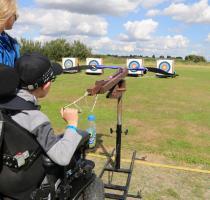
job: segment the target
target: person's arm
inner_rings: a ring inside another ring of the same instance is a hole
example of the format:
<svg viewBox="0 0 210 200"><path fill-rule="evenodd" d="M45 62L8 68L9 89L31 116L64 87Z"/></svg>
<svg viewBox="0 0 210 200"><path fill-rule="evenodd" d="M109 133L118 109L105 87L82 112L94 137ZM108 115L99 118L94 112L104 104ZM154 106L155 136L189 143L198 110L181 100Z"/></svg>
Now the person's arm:
<svg viewBox="0 0 210 200"><path fill-rule="evenodd" d="M52 160L56 163L60 165L68 165L76 149L82 138L83 137L72 128L67 128L62 136L56 135L48 118L48 117L41 112L36 110L32 110L34 111L25 111L17 114L12 117L16 122L35 136L38 142L42 148ZM77 125L77 121L78 119L71 121L70 119L69 123L74 123L72 124ZM71 111L68 115L72 116ZM75 117L78 118L76 116L73 116L73 120Z"/></svg>
<svg viewBox="0 0 210 200"><path fill-rule="evenodd" d="M61 113L62 118L67 122L67 127L62 137L58 136L56 136L49 122L44 123L40 126L36 128L37 129L32 132L37 136L37 139L50 158L56 163L60 165L65 166L69 164L73 155L79 144L82 138L82 136L81 135L77 133L76 128L77 130L78 116L78 111L75 109L67 109L63 110L62 108Z"/></svg>
<svg viewBox="0 0 210 200"><path fill-rule="evenodd" d="M72 128L66 128L66 129L63 135L56 135L50 123L48 122L47 122L42 124L32 131L32 135L33 133L35 135L37 140L43 149L47 154L51 160L58 164L58 165L65 166L69 164L74 153L76 149L82 138L81 134L76 133L78 132Z"/></svg>
<svg viewBox="0 0 210 200"><path fill-rule="evenodd" d="M64 133L64 135L47 153L48 156L55 162L60 165L64 166L69 164L72 157L77 148L77 147L80 142L82 138L82 136L77 133L78 115L78 111L75 109L61 109L61 115L63 119L67 122L67 127Z"/></svg>
<svg viewBox="0 0 210 200"><path fill-rule="evenodd" d="M64 166L68 165L70 162L82 138L82 136L77 133L76 130L70 129L72 128L67 128L65 131L64 135L57 143L52 146L47 153L47 154L53 161L59 165Z"/></svg>

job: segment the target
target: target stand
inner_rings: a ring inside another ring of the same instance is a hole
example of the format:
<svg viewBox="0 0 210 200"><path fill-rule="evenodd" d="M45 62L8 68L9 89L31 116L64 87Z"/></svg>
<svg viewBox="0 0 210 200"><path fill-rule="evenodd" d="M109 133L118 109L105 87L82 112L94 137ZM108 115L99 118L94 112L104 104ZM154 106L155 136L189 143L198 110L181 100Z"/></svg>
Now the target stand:
<svg viewBox="0 0 210 200"><path fill-rule="evenodd" d="M103 64L103 60L100 58L87 58L86 61L86 65L91 66L93 67L91 68L86 70L86 74L93 75L99 75L103 74L103 69L97 69L96 67Z"/></svg>
<svg viewBox="0 0 210 200"><path fill-rule="evenodd" d="M128 73L129 76L134 76L136 77L145 75L143 73L143 71L139 70L142 66L143 67L144 60L142 59L127 59L127 63Z"/></svg>
<svg viewBox="0 0 210 200"><path fill-rule="evenodd" d="M101 80L103 81L98 81L95 83L95 87L92 88L87 90L90 96L91 95L102 94L106 92L108 92L107 96L106 97L108 98L117 99L117 115L116 138L116 151L114 148L103 168L99 176L101 178L103 177L105 170L109 173L111 172L112 174L116 173L118 174L122 173L127 175L127 179L125 184L123 185L118 185L112 184L109 180L109 182L104 184L104 189L115 191L113 193L105 191L105 198L112 199L125 200L129 197L135 198L137 199L141 199L140 193L137 193L137 195L134 195L128 194L130 184L135 161L136 157L136 151L134 151L131 160L129 168L121 168L121 148L122 126L122 100L123 94L126 90L126 87L125 80L122 79L127 76L128 72L128 71L125 67L124 69L120 69L119 72L114 75L108 80L107 81ZM111 160L114 155L115 153L115 161ZM123 193L124 194L116 194L116 191ZM128 132L126 129L125 133L127 134ZM114 165L111 164L114 163Z"/></svg>
<svg viewBox="0 0 210 200"><path fill-rule="evenodd" d="M63 73L72 73L70 74L76 73L80 71L79 67L79 63L78 58L74 58L66 57L61 59L63 60L62 61ZM76 67L78 69L71 70Z"/></svg>
<svg viewBox="0 0 210 200"><path fill-rule="evenodd" d="M166 59L168 60L157 60L157 68L162 70L170 74L174 74L174 76L156 73L156 76L160 78L166 78L170 77L174 78L176 76L174 70L174 61L172 60Z"/></svg>

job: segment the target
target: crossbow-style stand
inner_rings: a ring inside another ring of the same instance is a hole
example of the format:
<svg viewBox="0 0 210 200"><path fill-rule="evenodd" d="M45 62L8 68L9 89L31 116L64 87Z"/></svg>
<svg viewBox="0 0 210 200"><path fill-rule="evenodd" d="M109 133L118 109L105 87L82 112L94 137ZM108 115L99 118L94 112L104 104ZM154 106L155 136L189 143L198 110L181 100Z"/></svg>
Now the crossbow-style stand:
<svg viewBox="0 0 210 200"><path fill-rule="evenodd" d="M129 195L128 192L129 188L135 160L136 155L136 151L133 152L133 154L130 165L129 169L125 169L121 168L121 147L122 125L122 98L123 94L126 90L125 80L123 79L127 76L128 72L129 71L125 68L120 68L118 72L112 76L107 80L96 81L95 86L92 88L87 90L88 94L90 95L103 94L107 92L107 98L112 98L117 99L117 117L116 138L116 149L114 165L113 167L111 164L113 162L112 157L114 155L115 149L112 152L104 167L101 172L99 176L101 179L104 174L105 171L112 172L123 173L128 175L127 178L126 185L120 186L122 185L115 185L111 183L105 184L104 183L104 187L107 189L116 190L123 192L123 194L121 195L114 193L105 193L105 197L111 199L118 199L122 200L127 199L127 197L137 198L141 199L140 194L134 195Z"/></svg>

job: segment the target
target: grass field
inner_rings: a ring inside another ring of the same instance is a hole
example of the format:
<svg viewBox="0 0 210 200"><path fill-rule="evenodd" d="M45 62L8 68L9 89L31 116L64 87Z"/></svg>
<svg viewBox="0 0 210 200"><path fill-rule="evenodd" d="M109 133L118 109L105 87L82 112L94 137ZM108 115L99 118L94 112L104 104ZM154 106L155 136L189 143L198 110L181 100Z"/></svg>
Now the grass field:
<svg viewBox="0 0 210 200"><path fill-rule="evenodd" d="M210 64L202 65L176 63L176 71L180 76L173 78L161 79L153 77L154 74L148 73L145 77L141 78L126 77L127 90L124 95L123 100L123 128L129 130L128 135L122 137L122 145L123 157L127 158L130 152L136 150L139 157L144 156L150 161L167 164L210 170ZM73 74L65 74L57 78L57 81L53 84L51 92L49 96L41 101L42 109L49 117L56 131L61 132L65 129L65 124L59 116L59 111L62 106L72 102L84 94L87 88L92 87L96 80L104 79L114 71L106 70L105 74L100 76L88 76L83 73ZM109 128L115 128L116 124L116 100L106 99L105 95L100 95L94 111L97 120L97 135L98 147L102 145L109 151L115 146L115 134L110 135ZM79 126L84 129L87 127L87 118L94 101L94 97L88 97L79 104L83 111L80 115ZM193 189L199 193L198 198L194 195L190 199L206 199L208 193L210 199L210 176L206 175L207 179L198 187ZM166 188L163 192L163 198L160 196L152 196L147 195L145 199L187 199L179 194L178 189ZM107 64L122 64L122 60L107 60ZM155 64L151 62L145 62L145 66L154 66ZM171 194L172 198L167 198L167 193ZM193 180L188 186L193 185ZM182 177L182 181L187 180ZM97 151L101 151L100 147ZM206 186L205 190L203 185ZM200 185L195 181L197 185Z"/></svg>

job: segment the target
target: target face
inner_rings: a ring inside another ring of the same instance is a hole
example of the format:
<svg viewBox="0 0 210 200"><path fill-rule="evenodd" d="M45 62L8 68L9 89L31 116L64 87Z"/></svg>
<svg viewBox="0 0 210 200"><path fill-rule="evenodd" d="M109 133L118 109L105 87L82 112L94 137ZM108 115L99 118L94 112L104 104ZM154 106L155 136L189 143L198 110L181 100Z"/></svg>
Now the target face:
<svg viewBox="0 0 210 200"><path fill-rule="evenodd" d="M141 67L139 62L135 61L131 61L133 62L130 62L128 68L129 68L131 72L134 72L139 71L135 69L139 69Z"/></svg>
<svg viewBox="0 0 210 200"><path fill-rule="evenodd" d="M69 59L67 59L66 61L65 59L64 66L66 68L74 67L73 66L73 61Z"/></svg>
<svg viewBox="0 0 210 200"><path fill-rule="evenodd" d="M165 62L161 62L159 66L159 68L167 72L169 72L171 68L171 66L168 62L164 61Z"/></svg>
<svg viewBox="0 0 210 200"><path fill-rule="evenodd" d="M95 60L93 60L89 62L89 65L95 67L97 67L99 64L99 62ZM91 71L96 71L98 69L96 68L92 68Z"/></svg>

